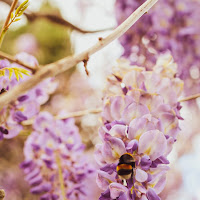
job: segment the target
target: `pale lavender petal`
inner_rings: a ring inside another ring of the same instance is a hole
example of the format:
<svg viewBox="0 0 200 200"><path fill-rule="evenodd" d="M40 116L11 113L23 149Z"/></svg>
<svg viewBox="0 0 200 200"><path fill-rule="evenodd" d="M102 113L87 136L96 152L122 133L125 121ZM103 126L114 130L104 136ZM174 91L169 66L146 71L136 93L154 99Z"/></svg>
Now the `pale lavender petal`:
<svg viewBox="0 0 200 200"><path fill-rule="evenodd" d="M32 188L31 189L31 193L36 194L41 194L41 193L50 191L52 187L50 183L43 183L45 184L41 184Z"/></svg>
<svg viewBox="0 0 200 200"><path fill-rule="evenodd" d="M166 150L164 154L164 156L167 156L172 150L174 143L174 138L173 137L169 137L167 140L167 146Z"/></svg>
<svg viewBox="0 0 200 200"><path fill-rule="evenodd" d="M121 139L113 137L108 134L106 134L106 136L104 140L105 140L105 142L102 149L102 154L106 162L111 163L116 162L120 157L122 155L125 153L126 153L126 151L124 143Z"/></svg>
<svg viewBox="0 0 200 200"><path fill-rule="evenodd" d="M148 200L161 200L159 196L157 195L153 189L149 188L146 194Z"/></svg>
<svg viewBox="0 0 200 200"><path fill-rule="evenodd" d="M105 189L105 192L101 193L101 195L99 199L100 200L110 200L110 192L109 187L106 191Z"/></svg>
<svg viewBox="0 0 200 200"><path fill-rule="evenodd" d="M108 164L103 167L99 169L111 175L114 171L116 171L117 164Z"/></svg>
<svg viewBox="0 0 200 200"><path fill-rule="evenodd" d="M147 195L141 195L143 196L139 199L142 200L148 200L146 196Z"/></svg>
<svg viewBox="0 0 200 200"><path fill-rule="evenodd" d="M155 187L153 187L155 192L158 194L163 191L164 188L166 184L166 173L162 173L164 174L160 174L159 176L156 176L156 178L149 182L148 183L149 185L153 185Z"/></svg>
<svg viewBox="0 0 200 200"><path fill-rule="evenodd" d="M121 138L122 137L126 137L127 135L127 126L118 124L117 124L113 126L109 132L110 135L113 136Z"/></svg>
<svg viewBox="0 0 200 200"><path fill-rule="evenodd" d="M133 119L138 118L144 115L149 113L149 111L147 107L145 105L139 104L135 102L132 103L125 108L122 114L122 118L121 119L124 123L129 124Z"/></svg>
<svg viewBox="0 0 200 200"><path fill-rule="evenodd" d="M124 107L124 101L123 97L119 96L117 96L112 100L111 105L111 109L110 107L111 111L111 114L113 119L118 120L121 118L121 113Z"/></svg>
<svg viewBox="0 0 200 200"><path fill-rule="evenodd" d="M141 158L141 160L140 165L143 170L148 170L150 167L152 163L152 162L149 156L145 155Z"/></svg>
<svg viewBox="0 0 200 200"><path fill-rule="evenodd" d="M109 186L110 191L110 195L112 199L116 199L117 198L123 193L127 193L128 191L128 189L124 186L122 184L116 183L111 183Z"/></svg>
<svg viewBox="0 0 200 200"><path fill-rule="evenodd" d="M140 137L139 144L138 152L139 154L143 153L147 155L151 158L152 161L161 156L165 151L167 146L167 142L165 137L162 132L161 132L157 130L153 130L145 133Z"/></svg>
<svg viewBox="0 0 200 200"><path fill-rule="evenodd" d="M4 134L4 138L9 139L10 139L18 135L23 128L21 125L17 124L10 123L8 124L9 126L9 133L8 134Z"/></svg>
<svg viewBox="0 0 200 200"><path fill-rule="evenodd" d="M148 176L148 174L144 171L140 169L136 169L135 179L140 182L145 182L147 180Z"/></svg>
<svg viewBox="0 0 200 200"><path fill-rule="evenodd" d="M95 152L95 159L100 166L102 166L106 164L106 163L102 154L102 150L103 146L102 144L97 144L96 147L97 150Z"/></svg>
<svg viewBox="0 0 200 200"><path fill-rule="evenodd" d="M155 125L153 123L149 122L149 120L145 117L141 117L143 118L137 118L131 121L129 127L128 134L128 138L131 139L135 139L139 140L140 136L144 133L150 130L154 130L155 129Z"/></svg>
<svg viewBox="0 0 200 200"><path fill-rule="evenodd" d="M107 173L103 171L99 170L98 169L97 175L96 182L99 188L103 189L101 190L106 190L108 187L111 181L112 182L114 181L114 177Z"/></svg>
<svg viewBox="0 0 200 200"><path fill-rule="evenodd" d="M132 140L127 144L126 149L128 153L133 153L133 151L137 150L138 146L138 141L136 140Z"/></svg>

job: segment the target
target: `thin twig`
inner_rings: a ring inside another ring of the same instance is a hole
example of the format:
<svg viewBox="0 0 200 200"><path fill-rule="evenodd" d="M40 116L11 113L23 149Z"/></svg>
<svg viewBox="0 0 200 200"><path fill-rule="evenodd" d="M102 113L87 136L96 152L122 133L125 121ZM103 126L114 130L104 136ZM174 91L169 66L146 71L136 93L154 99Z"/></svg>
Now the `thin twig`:
<svg viewBox="0 0 200 200"><path fill-rule="evenodd" d="M84 116L90 114L97 114L101 112L102 110L102 108L96 108L94 109L90 109L79 111L71 112L64 115L58 115L53 118L61 120L65 119L79 117ZM28 125L32 125L34 121L34 119L28 119L30 120L23 121L22 124L23 125L27 126Z"/></svg>
<svg viewBox="0 0 200 200"><path fill-rule="evenodd" d="M126 20L119 26L109 35L96 43L95 45L83 52L77 55L67 57L60 60L54 63L49 64L39 70L28 80L18 85L9 91L4 94L3 93L0 97L0 108L8 104L43 80L49 77L55 76L71 68L80 62L87 59L93 54L100 50L125 33L136 21L154 5L158 0L148 0L143 4Z"/></svg>
<svg viewBox="0 0 200 200"><path fill-rule="evenodd" d="M179 100L179 102L182 102L192 100L197 98L200 97L200 93L197 93L197 94L183 98L184 99Z"/></svg>
<svg viewBox="0 0 200 200"><path fill-rule="evenodd" d="M93 33L102 32L110 30L113 30L114 28L115 27L108 28L97 30L84 30L74 25L68 21L57 15L48 13L25 13L25 15L28 19L29 20L31 21L43 18L44 19L46 19L54 23L61 24L59 25L65 26L72 29L84 34L89 33Z"/></svg>
<svg viewBox="0 0 200 200"><path fill-rule="evenodd" d="M94 109L90 109L81 111L77 111L69 113L65 114L67 115L55 116L56 119L65 119L75 117L79 117L89 114L97 114L101 112L102 110L101 108L98 108Z"/></svg>
<svg viewBox="0 0 200 200"><path fill-rule="evenodd" d="M2 59L6 59L10 61L11 62L17 63L17 64L21 65L30 70L34 73L36 70L37 69L32 67L28 65L27 65L24 63L20 61L12 56L1 51L0 52L0 58Z"/></svg>
<svg viewBox="0 0 200 200"><path fill-rule="evenodd" d="M65 186L63 174L61 161L59 153L56 153L56 161L58 169L58 173L60 188L62 196L62 200L67 200L65 190Z"/></svg>
<svg viewBox="0 0 200 200"><path fill-rule="evenodd" d="M6 30L7 31L6 27L8 26L10 20L11 14L15 9L16 6L18 2L18 0L14 0L12 4L9 12L5 22L1 30L0 35L0 48L2 43L2 42L5 35Z"/></svg>
<svg viewBox="0 0 200 200"><path fill-rule="evenodd" d="M63 26L65 26L84 34L91 33L103 32L105 31L112 30L115 28L113 27L103 29L95 30L85 30L78 27L74 25L68 21L59 16L55 14L49 13L38 13L40 12L35 13L31 12L25 12L24 14L27 18L28 20L32 21L43 18L44 19L46 19L54 23L59 24ZM0 1L4 2L10 6L12 1L8 0L0 0Z"/></svg>

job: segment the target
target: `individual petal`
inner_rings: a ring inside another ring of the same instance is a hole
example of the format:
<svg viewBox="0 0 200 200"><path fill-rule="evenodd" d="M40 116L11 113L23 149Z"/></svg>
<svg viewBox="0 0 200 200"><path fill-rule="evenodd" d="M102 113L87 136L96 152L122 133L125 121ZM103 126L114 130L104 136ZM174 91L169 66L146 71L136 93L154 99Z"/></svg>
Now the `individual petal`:
<svg viewBox="0 0 200 200"><path fill-rule="evenodd" d="M110 191L110 195L112 199L116 199L117 198L124 193L127 193L128 192L128 188L127 188L121 184L117 183L111 183L109 186Z"/></svg>
<svg viewBox="0 0 200 200"><path fill-rule="evenodd" d="M114 164L109 164L105 165L105 166L100 168L100 170L104 171L111 175L115 170L116 172L116 166L118 165Z"/></svg>
<svg viewBox="0 0 200 200"><path fill-rule="evenodd" d="M149 188L147 191L146 195L148 200L162 200L160 198L155 192L152 188Z"/></svg>
<svg viewBox="0 0 200 200"><path fill-rule="evenodd" d="M163 190L166 184L166 172L162 173L161 173L154 178L149 182L148 183L149 186L153 188L154 188L154 190L158 195Z"/></svg>
<svg viewBox="0 0 200 200"><path fill-rule="evenodd" d="M146 196L147 195L141 195L143 196L139 199L142 200L148 200Z"/></svg>
<svg viewBox="0 0 200 200"><path fill-rule="evenodd" d="M165 158L172 150L174 142L174 138L173 137L169 137L167 140L167 147L165 152L164 154Z"/></svg>
<svg viewBox="0 0 200 200"><path fill-rule="evenodd" d="M101 195L99 199L100 200L110 200L110 192L109 187L105 192L101 193Z"/></svg>
<svg viewBox="0 0 200 200"><path fill-rule="evenodd" d="M121 119L124 123L129 124L133 119L138 118L144 115L149 113L149 111L147 107L145 105L139 104L135 102L132 103L125 108L122 114L122 118Z"/></svg>
<svg viewBox="0 0 200 200"><path fill-rule="evenodd" d="M18 135L23 128L20 124L15 124L8 122L8 128L9 126L8 133L9 134L4 134L4 138L9 139L10 139Z"/></svg>
<svg viewBox="0 0 200 200"><path fill-rule="evenodd" d="M37 117L34 122L33 126L36 131L39 130L37 131L42 132L47 128L45 127L49 127L49 125L53 125L54 121L53 117L50 113L46 112L41 112Z"/></svg>
<svg viewBox="0 0 200 200"><path fill-rule="evenodd" d="M167 142L165 137L162 132L161 132L157 130L153 130L145 133L140 137L139 141L139 145L138 152L139 154L143 153L147 155L151 158L152 161L161 156L165 151L167 146Z"/></svg>
<svg viewBox="0 0 200 200"><path fill-rule="evenodd" d="M29 184L32 186L36 186L42 183L43 180L41 175L37 175L39 176L33 177L33 178L29 180Z"/></svg>
<svg viewBox="0 0 200 200"><path fill-rule="evenodd" d="M149 122L149 120L145 117L141 117L143 118L137 118L131 121L129 126L128 133L128 138L132 140L133 139L135 139L139 140L140 136L144 133L150 130L154 130L155 129L155 125L151 122Z"/></svg>
<svg viewBox="0 0 200 200"><path fill-rule="evenodd" d="M102 113L103 120L107 122L110 122L114 120L119 120L121 117L121 112L123 111L125 104L124 100L122 96L116 96L112 97L105 99L104 106Z"/></svg>
<svg viewBox="0 0 200 200"><path fill-rule="evenodd" d="M3 140L4 136L4 135L0 130L0 141Z"/></svg>
<svg viewBox="0 0 200 200"><path fill-rule="evenodd" d="M110 109L112 118L116 120L119 120L121 118L121 114L124 108L124 100L122 96L116 96L116 97L112 99L111 105Z"/></svg>
<svg viewBox="0 0 200 200"><path fill-rule="evenodd" d="M16 99L20 102L23 102L29 99L29 96L27 95L23 95L17 98L19 99Z"/></svg>
<svg viewBox="0 0 200 200"><path fill-rule="evenodd" d="M17 111L15 112L14 112L13 116L13 120L17 122L18 123L22 122L23 121L29 119L24 115L23 114L21 111Z"/></svg>
<svg viewBox="0 0 200 200"><path fill-rule="evenodd" d="M40 200L51 200L51 195L47 193L47 194L42 195L40 198Z"/></svg>
<svg viewBox="0 0 200 200"><path fill-rule="evenodd" d="M50 191L52 187L50 183L45 183L41 184L32 188L31 189L31 193L36 194L40 194L44 192L49 192Z"/></svg>
<svg viewBox="0 0 200 200"><path fill-rule="evenodd" d="M97 177L96 182L100 189L101 188L102 190L106 190L108 188L109 184L115 180L114 177L107 173L103 171L99 170L97 172Z"/></svg>
<svg viewBox="0 0 200 200"><path fill-rule="evenodd" d="M118 124L117 124L113 126L112 126L111 130L109 132L110 135L113 136L117 137L122 138L127 136L127 126Z"/></svg>
<svg viewBox="0 0 200 200"><path fill-rule="evenodd" d="M148 174L144 171L138 168L139 169L136 169L135 179L140 182L145 182L147 180L148 176Z"/></svg>
<svg viewBox="0 0 200 200"><path fill-rule="evenodd" d="M160 164L169 164L169 162L165 156L160 156L160 157L153 161L151 167L153 167L151 168L156 167Z"/></svg>
<svg viewBox="0 0 200 200"><path fill-rule="evenodd" d="M136 140L132 140L127 144L126 148L127 152L132 154L136 149L137 151L138 145L138 141Z"/></svg>
<svg viewBox="0 0 200 200"><path fill-rule="evenodd" d="M140 165L143 170L148 170L150 167L152 163L152 162L149 156L145 155L141 158Z"/></svg>
<svg viewBox="0 0 200 200"><path fill-rule="evenodd" d="M51 200L59 200L59 195L55 194L52 194L51 196Z"/></svg>
<svg viewBox="0 0 200 200"><path fill-rule="evenodd" d="M104 144L102 150L102 154L106 162L111 163L116 162L120 157L122 155L125 153L126 153L125 145L123 141L121 139L113 137L108 134L105 134Z"/></svg>
<svg viewBox="0 0 200 200"><path fill-rule="evenodd" d="M102 150L103 146L102 144L97 144L96 147L97 150L95 152L95 159L100 166L102 166L106 164L106 163L102 154Z"/></svg>
<svg viewBox="0 0 200 200"><path fill-rule="evenodd" d="M25 115L28 119L31 118L36 115L39 111L39 106L37 102L33 101L26 101L28 102L23 102L18 105L17 107L19 110L23 110L23 115Z"/></svg>

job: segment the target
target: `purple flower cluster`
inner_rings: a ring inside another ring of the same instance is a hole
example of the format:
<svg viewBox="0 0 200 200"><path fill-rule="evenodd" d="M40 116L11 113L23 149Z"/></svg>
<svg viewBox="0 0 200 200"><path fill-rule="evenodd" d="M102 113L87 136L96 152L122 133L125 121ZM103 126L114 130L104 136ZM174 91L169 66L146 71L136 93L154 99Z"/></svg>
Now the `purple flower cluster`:
<svg viewBox="0 0 200 200"><path fill-rule="evenodd" d="M31 118L35 116L39 112L40 106L46 102L49 98L49 95L54 92L58 84L54 82L52 78L50 78L45 80L39 84L34 88L30 90L25 94L19 97L18 99L7 106L0 110L0 139L7 138L7 139L12 138L19 134L19 132L24 128L21 124L23 121ZM25 77L18 82L14 75L9 80L9 74L10 73L6 72L5 76L0 77L0 95L3 93L8 91L22 81L23 81L29 78ZM35 68L38 64L37 60L32 56L25 53L21 53L15 56L17 59ZM15 67L20 68L21 66L15 63L10 63L6 60L0 60L0 68L11 67Z"/></svg>
<svg viewBox="0 0 200 200"><path fill-rule="evenodd" d="M161 199L158 195L164 188L166 180L166 173L169 168L168 165L167 155L171 152L173 145L176 140L179 129L179 119L182 119L179 113L181 107L177 101L177 99L181 93L183 86L182 80L173 77L174 72L170 70L174 62L166 64L164 60L163 62L158 62L153 71L147 71L143 68L130 66L125 63L120 63L121 69L115 70L112 76L107 79L110 81L109 90L109 94L104 103L102 117L104 124L99 130L99 134L103 143L97 145L96 159L101 168L98 173L97 182L98 186L104 191L98 200L110 200L114 199L127 200L157 200ZM127 154L132 157L133 165L128 165L121 160L122 156ZM118 167L124 173L132 173L128 178L122 178L118 172ZM131 166L134 167L131 172Z"/></svg>
<svg viewBox="0 0 200 200"><path fill-rule="evenodd" d="M194 94L200 92L200 66L199 62L200 58L200 29L197 25L200 19L199 11L200 5L200 0L160 0L157 4L153 6L147 14L142 17L141 21L137 22L129 31L120 38L120 42L124 48L124 56L129 58L134 64L143 65L146 63L147 69L151 69L156 62L158 54L170 51L178 65L178 72L176 76L185 81L185 90L186 94ZM137 8L146 0L116 0L116 16L118 23L122 22Z"/></svg>
<svg viewBox="0 0 200 200"><path fill-rule="evenodd" d="M83 152L84 148L77 128L74 123L74 119L56 120L47 112L42 112L37 117L33 126L34 131L28 138L25 144L24 150L25 160L21 166L26 174L26 179L29 183L31 187L31 192L34 194L39 194L41 200L54 200L59 199L82 200L88 199L87 195L91 192L91 188L88 187L87 180L94 173L94 169L88 164Z"/></svg>

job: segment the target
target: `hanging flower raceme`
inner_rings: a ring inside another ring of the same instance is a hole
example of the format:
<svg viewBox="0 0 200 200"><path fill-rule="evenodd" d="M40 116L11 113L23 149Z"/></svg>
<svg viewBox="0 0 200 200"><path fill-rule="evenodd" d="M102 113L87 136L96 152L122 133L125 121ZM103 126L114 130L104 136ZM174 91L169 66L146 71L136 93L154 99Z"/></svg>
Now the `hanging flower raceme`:
<svg viewBox="0 0 200 200"><path fill-rule="evenodd" d="M17 98L18 99L2 109L0 112L0 139L7 138L12 138L19 134L19 132L23 129L22 122L35 116L39 111L41 105L45 103L49 99L49 95L53 93L57 87L57 83L51 78L49 78L40 83L34 88L30 90L25 94ZM28 79L30 77L26 76L20 79L19 77L22 77L23 71L26 75L29 71L24 69L23 67L15 63L10 63L6 60L0 60L0 70L3 70L4 72L3 76L0 77L0 95L8 91L14 87L21 82ZM21 53L16 55L16 59L25 63L33 67L39 66L37 60L32 56L25 53ZM14 71L15 76L11 74Z"/></svg>
<svg viewBox="0 0 200 200"><path fill-rule="evenodd" d="M164 188L166 180L166 173L169 168L168 165L167 155L171 152L173 145L176 140L179 129L178 119L182 119L179 114L180 106L177 100L183 88L183 84L181 80L172 76L174 72L170 69L173 63L169 63L163 66L163 62L158 62L153 71L147 71L143 68L132 66L132 67L123 62L120 69L114 70L113 75L108 78L110 83L108 93L109 95L105 99L102 117L104 124L99 130L99 134L103 143L97 145L96 160L101 167L98 173L97 182L100 188L105 191L101 195L100 200L110 200L114 199L127 200L156 200L160 199L158 195Z"/></svg>
<svg viewBox="0 0 200 200"><path fill-rule="evenodd" d="M32 193L41 195L40 200L47 200L66 199L75 200L84 200L89 199L87 195L91 192L87 182L90 177L94 175L94 169L88 164L83 152L84 148L77 128L74 123L74 119L56 120L47 112L42 112L37 117L33 126L34 131L28 138L25 144L24 150L25 160L21 166L23 168L26 175L26 179L30 184Z"/></svg>
<svg viewBox="0 0 200 200"><path fill-rule="evenodd" d="M178 69L177 76L185 81L185 91L188 95L198 93L200 92L200 66L199 62L200 58L200 28L196 25L200 19L199 10L200 4L199 0L161 0L149 10L148 14L142 17L142 22L138 22L123 35L119 40L124 48L124 56L130 59L133 63L141 66L146 65L146 69L152 69L156 61L159 54L167 51L171 51L171 53L178 65ZM119 24L123 22L135 9L145 2L145 0L140 1L138 0L116 0L116 17Z"/></svg>

